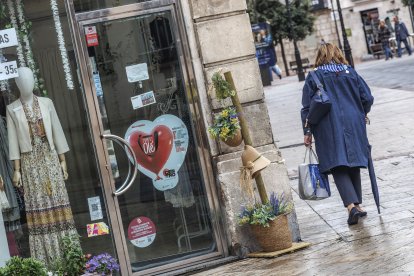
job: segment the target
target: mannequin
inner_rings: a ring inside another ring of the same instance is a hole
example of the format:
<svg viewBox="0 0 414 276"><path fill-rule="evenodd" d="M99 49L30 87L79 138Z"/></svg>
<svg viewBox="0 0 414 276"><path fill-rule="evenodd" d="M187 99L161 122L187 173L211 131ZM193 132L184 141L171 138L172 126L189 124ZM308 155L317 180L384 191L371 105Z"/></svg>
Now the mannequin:
<svg viewBox="0 0 414 276"><path fill-rule="evenodd" d="M28 67L22 67L18 69L19 78L18 76L15 81L20 91L20 100L23 104L27 104L31 108L33 104L33 100L34 94L33 96L34 82L35 84L33 72ZM14 162L14 166L13 183L16 187L20 187L21 185L20 160L19 159L12 161ZM61 165L64 177L64 181L68 179L67 166L65 156L64 154L59 154L60 165Z"/></svg>
<svg viewBox="0 0 414 276"><path fill-rule="evenodd" d="M19 77L15 79L20 92L20 98L7 106L7 121L9 148L9 157L14 163L13 184L18 187L23 189L29 238L29 243L31 256L43 262L50 267L55 259L61 256L60 240L65 236L77 234L68 196L64 181L68 179L65 154L69 149L63 130L53 103L48 97L38 97L33 94L34 84L33 72L29 68L23 67L18 69Z"/></svg>

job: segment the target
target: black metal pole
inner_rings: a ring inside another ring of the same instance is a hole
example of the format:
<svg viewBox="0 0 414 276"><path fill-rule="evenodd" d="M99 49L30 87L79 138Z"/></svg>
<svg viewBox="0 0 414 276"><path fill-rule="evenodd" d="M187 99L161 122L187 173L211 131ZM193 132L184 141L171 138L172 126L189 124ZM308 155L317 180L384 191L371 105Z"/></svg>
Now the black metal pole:
<svg viewBox="0 0 414 276"><path fill-rule="evenodd" d="M410 0L409 3L409 12L412 26L413 32L414 30L414 26L413 11L413 0Z"/></svg>
<svg viewBox="0 0 414 276"><path fill-rule="evenodd" d="M334 20L335 26L338 42L338 46L341 51L343 51L343 49L340 37L337 21L334 7L333 0L330 0L331 2L332 11Z"/></svg>
<svg viewBox="0 0 414 276"><path fill-rule="evenodd" d="M350 65L353 67L354 67L353 57L352 56L352 52L347 36L343 19L342 11L340 3L340 0L337 0L337 7L340 20L343 38L344 49L345 57Z"/></svg>
<svg viewBox="0 0 414 276"><path fill-rule="evenodd" d="M289 0L286 0L286 4L288 20L289 28L291 35L293 39L295 58L297 66L297 72L299 81L304 81L305 79L305 74L304 74L302 62L299 49L297 45L295 32L294 31L291 13L290 9L290 5Z"/></svg>
<svg viewBox="0 0 414 276"><path fill-rule="evenodd" d="M278 38L281 47L281 51L284 65L286 74L286 76L290 76L289 70L286 58L283 42L283 40L281 36L279 36L279 40Z"/></svg>

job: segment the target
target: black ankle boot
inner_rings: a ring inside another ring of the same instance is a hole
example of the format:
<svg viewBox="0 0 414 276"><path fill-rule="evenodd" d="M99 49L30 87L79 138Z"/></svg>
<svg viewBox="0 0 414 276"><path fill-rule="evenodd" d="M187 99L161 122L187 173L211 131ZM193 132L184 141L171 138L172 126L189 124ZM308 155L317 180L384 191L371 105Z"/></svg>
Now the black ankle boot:
<svg viewBox="0 0 414 276"><path fill-rule="evenodd" d="M348 225L353 225L358 224L358 221L360 217L360 213L356 207L353 207L349 213L349 217L347 223L348 221Z"/></svg>

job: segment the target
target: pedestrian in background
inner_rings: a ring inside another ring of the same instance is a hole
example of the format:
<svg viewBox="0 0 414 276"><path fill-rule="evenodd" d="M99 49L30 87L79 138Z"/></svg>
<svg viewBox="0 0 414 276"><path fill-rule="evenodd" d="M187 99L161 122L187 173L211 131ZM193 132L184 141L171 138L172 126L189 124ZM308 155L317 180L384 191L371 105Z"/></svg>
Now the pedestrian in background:
<svg viewBox="0 0 414 276"><path fill-rule="evenodd" d="M398 52L398 57L401 57L402 53L401 48L401 42L403 42L406 50L410 56L412 53L412 51L408 43L408 41L407 39L410 35L406 26L403 22L400 22L398 16L395 16L394 19L395 25L394 30L395 28L395 33L396 37Z"/></svg>
<svg viewBox="0 0 414 276"><path fill-rule="evenodd" d="M271 75L273 71L278 77L280 78L278 79L282 79L282 74L281 70L277 64L277 58L275 48L273 44L273 42L270 47L271 47L270 51L270 55L271 57L269 63L270 73Z"/></svg>
<svg viewBox="0 0 414 276"><path fill-rule="evenodd" d="M379 26L378 33L378 37L382 45L385 55L385 60L388 60L390 57L393 58L393 55L390 48L390 44L389 40L391 36L391 33L387 26L386 27L385 21L381 20Z"/></svg>
<svg viewBox="0 0 414 276"><path fill-rule="evenodd" d="M302 121L304 128L304 142L307 147L312 146L312 134L315 139L316 151L319 158L320 172L325 173L332 173L336 185L344 205L348 210L348 225L357 224L359 219L367 214L361 207L362 199L360 168L368 167L369 147L366 129L367 116L373 103L371 92L365 81L357 73L354 69L349 66L340 49L335 45L328 43L323 43L318 50L314 69L332 104L330 111L316 125L308 125L307 121L311 100L318 90L316 83L309 73L303 89L302 102L303 107L301 111Z"/></svg>

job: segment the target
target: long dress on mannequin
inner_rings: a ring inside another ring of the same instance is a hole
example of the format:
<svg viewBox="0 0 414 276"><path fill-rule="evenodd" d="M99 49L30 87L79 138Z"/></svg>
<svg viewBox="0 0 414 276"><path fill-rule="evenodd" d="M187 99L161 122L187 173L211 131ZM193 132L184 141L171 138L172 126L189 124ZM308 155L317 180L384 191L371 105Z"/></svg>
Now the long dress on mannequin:
<svg viewBox="0 0 414 276"><path fill-rule="evenodd" d="M77 234L62 171L56 150L51 150L46 136L39 104L37 97L34 97L32 110L25 104L22 105L29 125L33 147L31 152L21 153L21 163L22 179L26 208L26 213L29 232L29 240L31 256L42 261L49 266L61 255L60 243L62 238L67 235L75 235Z"/></svg>

